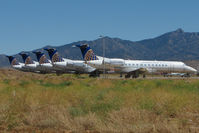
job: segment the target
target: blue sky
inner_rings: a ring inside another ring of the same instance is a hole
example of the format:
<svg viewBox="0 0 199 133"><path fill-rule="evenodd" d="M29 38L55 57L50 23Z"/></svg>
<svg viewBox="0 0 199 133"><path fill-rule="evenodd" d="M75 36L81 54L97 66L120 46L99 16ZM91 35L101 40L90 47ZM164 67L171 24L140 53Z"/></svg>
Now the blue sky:
<svg viewBox="0 0 199 133"><path fill-rule="evenodd" d="M199 32L199 18L198 14L199 10L198 5L199 5L199 1L195 0L120 0L0 0L0 54L15 54L24 51L28 51L48 45L52 45L57 46L62 45L76 41L85 40L92 40L97 39L99 35L114 37L135 41L155 37L164 33L181 28L185 31L190 32Z"/></svg>

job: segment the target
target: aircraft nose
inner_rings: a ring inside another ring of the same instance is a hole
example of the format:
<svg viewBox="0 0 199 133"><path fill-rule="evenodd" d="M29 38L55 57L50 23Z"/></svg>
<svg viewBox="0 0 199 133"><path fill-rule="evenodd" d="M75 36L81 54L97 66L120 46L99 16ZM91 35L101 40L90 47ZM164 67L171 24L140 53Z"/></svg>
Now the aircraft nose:
<svg viewBox="0 0 199 133"><path fill-rule="evenodd" d="M187 67L190 72L195 72L193 73L197 72L197 70L189 66Z"/></svg>
<svg viewBox="0 0 199 133"><path fill-rule="evenodd" d="M193 72L197 72L197 70L193 68L192 69Z"/></svg>

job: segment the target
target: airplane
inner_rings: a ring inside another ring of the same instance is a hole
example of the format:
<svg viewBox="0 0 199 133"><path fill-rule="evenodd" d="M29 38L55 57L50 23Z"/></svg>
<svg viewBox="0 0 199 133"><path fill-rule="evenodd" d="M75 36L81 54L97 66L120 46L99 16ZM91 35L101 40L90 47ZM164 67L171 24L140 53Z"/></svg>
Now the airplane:
<svg viewBox="0 0 199 133"><path fill-rule="evenodd" d="M76 47L79 47L81 51L83 58L84 59L86 63L97 69L103 69L105 65L106 70L107 69L115 69L113 70L117 73L120 73L121 78L122 76L122 74L126 74L125 77L126 78L130 78L132 75L132 78L136 78L140 76L138 75L142 73L144 78L146 73L151 73L158 72L166 74L169 73L187 73L187 75L193 74L197 72L197 70L189 66L188 66L182 62L176 61L156 61L136 60L128 60L113 58L105 58L98 56L95 55L93 51L88 44L83 44L85 45L76 45Z"/></svg>
<svg viewBox="0 0 199 133"><path fill-rule="evenodd" d="M32 52L36 55L39 65L37 66L40 71L44 73L57 73L55 74L59 75L64 73L65 72L60 69L58 69L54 67L53 66L51 60L48 60L46 56L43 52L39 51L34 51Z"/></svg>
<svg viewBox="0 0 199 133"><path fill-rule="evenodd" d="M24 71L26 71L23 66L26 64L22 63L21 63L17 61L16 57L12 56L6 56L9 60L11 67L17 70Z"/></svg>
<svg viewBox="0 0 199 133"><path fill-rule="evenodd" d="M23 69L27 70L25 71L40 73L40 70L39 72L37 65L38 67L39 63L35 61L32 60L29 54L25 53L19 53L19 55L21 55L25 65L24 64Z"/></svg>
<svg viewBox="0 0 199 133"><path fill-rule="evenodd" d="M18 55L21 55L23 59L25 65L23 67L26 71L38 73L43 74L49 73L53 73L53 71L49 68L46 67L50 67L50 64L46 64L45 63L48 60L41 61L40 59L40 62L41 63L34 61L33 61L30 56L29 54L25 53L21 53ZM41 59L45 59L44 57L44 55ZM39 64L42 63L44 63L44 64L44 65Z"/></svg>
<svg viewBox="0 0 199 133"><path fill-rule="evenodd" d="M90 78L91 77L95 77L99 76L100 73L97 70L96 72L96 68L90 66L84 63L84 61L78 60L73 60L67 59L60 57L60 56L57 50L53 48L45 48L44 50L48 51L48 53L54 67L60 69L67 71L73 72L77 74L88 73L89 73Z"/></svg>

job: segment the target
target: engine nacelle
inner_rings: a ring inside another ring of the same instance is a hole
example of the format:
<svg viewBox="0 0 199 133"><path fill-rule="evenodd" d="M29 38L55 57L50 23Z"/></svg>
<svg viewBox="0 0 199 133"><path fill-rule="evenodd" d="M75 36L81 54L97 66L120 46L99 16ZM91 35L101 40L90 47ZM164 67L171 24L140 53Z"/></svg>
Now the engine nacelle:
<svg viewBox="0 0 199 133"><path fill-rule="evenodd" d="M107 59L107 57L104 61L104 63L109 65L112 66L120 66L124 65L124 60L122 59Z"/></svg>
<svg viewBox="0 0 199 133"><path fill-rule="evenodd" d="M66 65L69 66L73 66L74 65L73 61L67 61Z"/></svg>

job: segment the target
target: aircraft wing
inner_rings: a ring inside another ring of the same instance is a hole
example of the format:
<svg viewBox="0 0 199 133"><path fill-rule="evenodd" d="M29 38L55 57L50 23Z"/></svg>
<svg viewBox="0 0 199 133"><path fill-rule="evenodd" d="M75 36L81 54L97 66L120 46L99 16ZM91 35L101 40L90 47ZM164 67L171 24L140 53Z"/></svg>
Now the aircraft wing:
<svg viewBox="0 0 199 133"><path fill-rule="evenodd" d="M122 71L126 73L129 73L130 74L135 72L142 73L151 71L145 68L124 68Z"/></svg>
<svg viewBox="0 0 199 133"><path fill-rule="evenodd" d="M145 68L134 68L136 67L132 68L134 67L128 67L130 68L125 68L121 71L128 74L125 75L125 78L130 78L131 74L133 78L135 78L139 77L139 74L147 73L151 70L149 70Z"/></svg>

